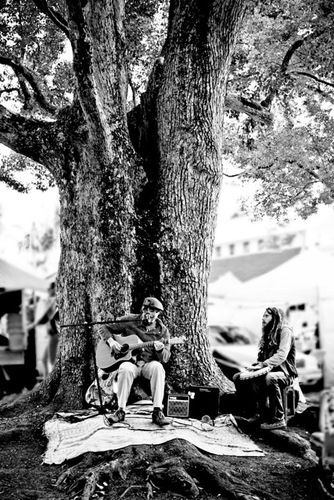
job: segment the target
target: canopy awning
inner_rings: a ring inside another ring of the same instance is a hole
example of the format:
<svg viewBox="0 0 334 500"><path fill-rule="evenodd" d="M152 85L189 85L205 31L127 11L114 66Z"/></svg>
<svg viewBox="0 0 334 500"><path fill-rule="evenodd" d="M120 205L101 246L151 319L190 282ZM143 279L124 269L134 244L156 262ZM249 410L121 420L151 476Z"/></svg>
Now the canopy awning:
<svg viewBox="0 0 334 500"><path fill-rule="evenodd" d="M45 280L30 272L24 270L0 258L0 291L4 292L16 290L28 289L44 291L48 289L49 282Z"/></svg>
<svg viewBox="0 0 334 500"><path fill-rule="evenodd" d="M334 286L331 278L334 267L334 256L329 255L324 252L312 250L303 251L303 252L281 265L271 271L245 283L232 287L228 292L226 298L233 301L267 303L295 303L312 302L317 303L321 298L334 297Z"/></svg>

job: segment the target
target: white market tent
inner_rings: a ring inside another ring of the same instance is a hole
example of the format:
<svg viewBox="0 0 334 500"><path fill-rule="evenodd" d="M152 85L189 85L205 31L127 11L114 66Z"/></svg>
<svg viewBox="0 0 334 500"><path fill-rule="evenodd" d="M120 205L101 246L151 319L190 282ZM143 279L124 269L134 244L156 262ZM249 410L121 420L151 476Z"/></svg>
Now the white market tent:
<svg viewBox="0 0 334 500"><path fill-rule="evenodd" d="M209 283L208 290L208 294L212 297L223 297L230 292L233 288L237 287L242 283L232 272L228 271L228 272L224 274L220 277L216 281Z"/></svg>
<svg viewBox="0 0 334 500"><path fill-rule="evenodd" d="M257 317L259 322L264 308L268 306L276 306L286 308L290 305L305 303L316 305L319 313L320 339L322 348L325 352L325 360L324 374L326 386L334 385L334 256L315 250L306 250L271 271L238 286L232 287L225 295L225 300L233 310L241 314L251 310Z"/></svg>
<svg viewBox="0 0 334 500"><path fill-rule="evenodd" d="M43 291L46 291L48 287L48 282L32 273L24 270L0 258L0 290L8 292L9 291L28 289Z"/></svg>
<svg viewBox="0 0 334 500"><path fill-rule="evenodd" d="M208 290L208 316L209 324L230 323L230 309L227 307L222 307L222 304L226 296L234 287L238 287L242 282L230 271L228 271L217 279L216 281L209 283Z"/></svg>
<svg viewBox="0 0 334 500"><path fill-rule="evenodd" d="M281 304L295 302L318 301L319 297L334 297L334 256L329 255L319 251L310 250L302 252L269 272L240 285L239 287L233 287L226 296L230 300L242 300L263 302L267 305L271 302L279 303Z"/></svg>

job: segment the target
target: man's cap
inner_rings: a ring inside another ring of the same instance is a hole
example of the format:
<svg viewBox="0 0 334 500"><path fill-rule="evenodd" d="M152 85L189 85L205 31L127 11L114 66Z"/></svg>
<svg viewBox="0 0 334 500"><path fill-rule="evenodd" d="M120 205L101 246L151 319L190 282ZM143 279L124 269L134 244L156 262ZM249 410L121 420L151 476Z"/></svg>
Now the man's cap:
<svg viewBox="0 0 334 500"><path fill-rule="evenodd" d="M143 307L151 307L156 309L160 311L163 311L164 309L162 304L159 300L154 297L146 297L143 302L142 308Z"/></svg>

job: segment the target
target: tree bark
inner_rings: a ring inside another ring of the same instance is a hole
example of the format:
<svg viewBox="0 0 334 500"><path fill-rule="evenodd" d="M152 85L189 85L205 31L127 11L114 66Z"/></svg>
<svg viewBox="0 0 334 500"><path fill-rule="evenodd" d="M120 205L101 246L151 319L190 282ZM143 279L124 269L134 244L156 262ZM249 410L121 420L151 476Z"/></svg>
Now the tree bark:
<svg viewBox="0 0 334 500"><path fill-rule="evenodd" d="M63 160L60 186L61 253L58 276L60 316L62 325L81 325L72 327L63 327L59 348L61 378L56 398L62 401L62 406L82 407L84 394L90 380L90 369L94 346L94 331L82 325L84 323L111 319L129 310L131 295L131 271L134 241L132 187L131 173L134 155L128 136L125 112L126 81L121 47L123 10L121 2L104 1L97 6L95 2L86 2L83 9L80 2L68 2L70 37L72 43L78 105L73 108L71 128L73 132L82 129L79 141L74 139L71 131L67 150Z"/></svg>
<svg viewBox="0 0 334 500"><path fill-rule="evenodd" d="M186 334L187 344L179 349L182 355L174 356L171 365L171 374L174 385L182 389L190 383L219 385L224 391L233 391L233 384L221 375L209 351L207 336L207 288L216 220L216 215L222 177L222 137L224 101L229 64L235 40L244 12L244 2L219 1L193 2L171 0L168 36L161 57L157 62L142 103L142 118L143 130L138 134L132 133L134 143L144 158L144 166L148 180L143 191L140 207L147 225L141 227L143 240L150 233L151 240L149 262L151 272L143 258L144 275L151 275L156 284L155 291L161 296L166 307L167 322L174 335Z"/></svg>

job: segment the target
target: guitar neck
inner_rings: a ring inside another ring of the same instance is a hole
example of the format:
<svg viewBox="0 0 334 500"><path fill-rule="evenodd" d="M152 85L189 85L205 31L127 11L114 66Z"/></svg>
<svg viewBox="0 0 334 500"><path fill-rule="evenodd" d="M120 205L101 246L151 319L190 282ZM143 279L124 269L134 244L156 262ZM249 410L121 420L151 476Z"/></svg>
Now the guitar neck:
<svg viewBox="0 0 334 500"><path fill-rule="evenodd" d="M129 350L131 351L136 349L141 348L152 346L153 346L155 341L145 341L147 342L143 342L133 345L129 345ZM160 341L161 342L165 343L166 342Z"/></svg>

